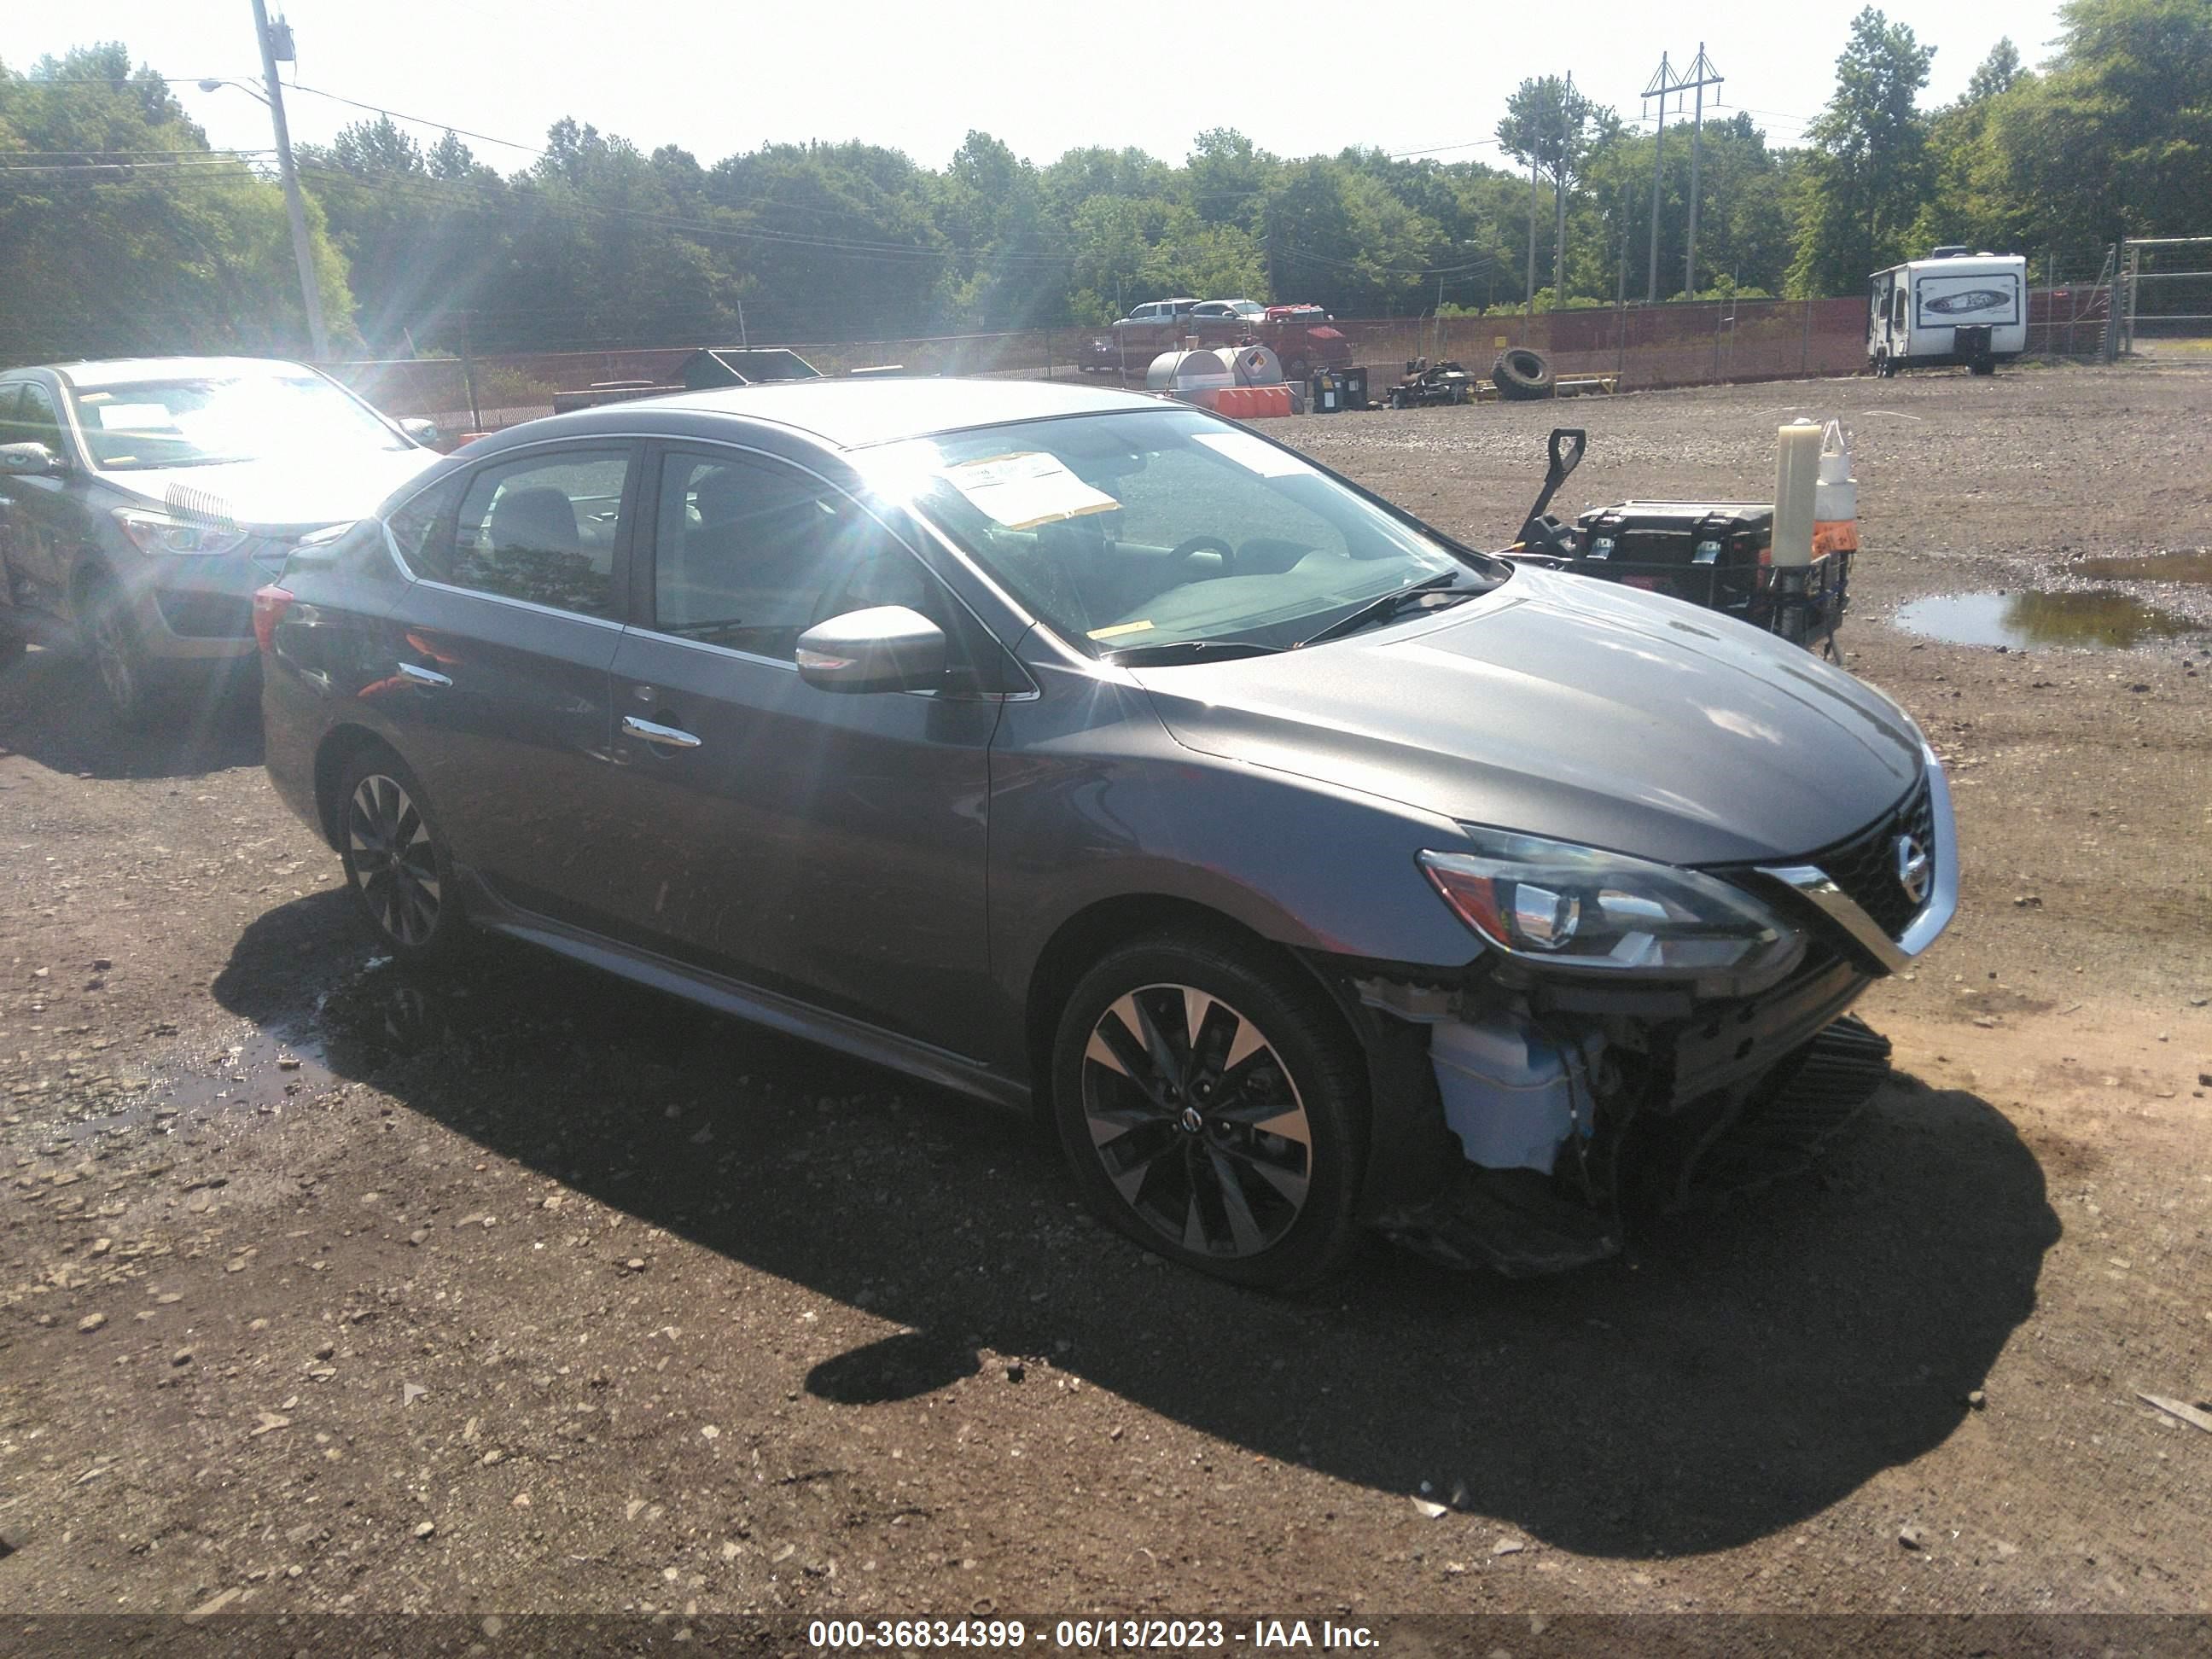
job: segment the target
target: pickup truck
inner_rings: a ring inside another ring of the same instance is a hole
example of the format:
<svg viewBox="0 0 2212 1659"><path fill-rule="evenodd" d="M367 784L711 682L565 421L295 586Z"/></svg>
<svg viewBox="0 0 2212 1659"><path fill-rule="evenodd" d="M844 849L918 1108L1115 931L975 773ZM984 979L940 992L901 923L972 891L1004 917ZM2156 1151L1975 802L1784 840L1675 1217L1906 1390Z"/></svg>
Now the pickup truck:
<svg viewBox="0 0 2212 1659"><path fill-rule="evenodd" d="M1117 372L1126 365L1131 376L1140 376L1157 354L1177 348L1184 338L1195 335L1202 347L1233 345L1249 338L1271 348L1282 362L1286 380L1303 380L1316 369L1348 367L1353 357L1349 342L1322 308L1310 305L1261 306L1249 300L1198 301L1175 298L1142 304L1107 329L1085 336L1078 347L1078 365L1086 372Z"/></svg>

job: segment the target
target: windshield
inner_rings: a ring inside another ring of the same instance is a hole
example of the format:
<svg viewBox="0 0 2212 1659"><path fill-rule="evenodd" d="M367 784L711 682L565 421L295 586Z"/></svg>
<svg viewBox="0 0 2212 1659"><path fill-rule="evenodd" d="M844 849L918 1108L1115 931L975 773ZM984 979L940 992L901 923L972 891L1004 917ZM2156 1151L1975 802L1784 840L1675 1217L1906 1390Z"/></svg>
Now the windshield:
<svg viewBox="0 0 2212 1659"><path fill-rule="evenodd" d="M1196 641L1286 649L1386 596L1426 582L1482 592L1497 580L1291 453L1194 409L1165 409L1060 419L944 434L884 447L857 458L880 489L930 519L1037 617L1091 653L1154 650Z"/></svg>
<svg viewBox="0 0 2212 1659"><path fill-rule="evenodd" d="M404 450L409 441L364 406L325 379L303 373L292 375L254 374L229 378L141 382L74 390L70 395L93 465L106 471L125 471L210 465L310 452L326 456L332 450Z"/></svg>

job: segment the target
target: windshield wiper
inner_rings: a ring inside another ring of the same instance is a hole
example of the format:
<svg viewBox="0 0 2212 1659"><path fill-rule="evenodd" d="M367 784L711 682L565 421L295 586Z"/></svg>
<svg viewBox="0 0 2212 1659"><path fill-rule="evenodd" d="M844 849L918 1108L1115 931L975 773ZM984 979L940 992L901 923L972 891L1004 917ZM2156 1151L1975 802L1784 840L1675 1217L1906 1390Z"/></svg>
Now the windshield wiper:
<svg viewBox="0 0 2212 1659"><path fill-rule="evenodd" d="M1167 665L1279 653L1281 648L1255 641L1198 639L1130 647L1109 653L1107 660L1123 666Z"/></svg>
<svg viewBox="0 0 2212 1659"><path fill-rule="evenodd" d="M1382 595L1363 605L1291 647L1300 648L1347 635L1376 622L1389 619L1401 606L1425 605L1427 597L1470 573L1461 570L1453 570ZM1462 599L1487 589L1477 588L1455 596Z"/></svg>

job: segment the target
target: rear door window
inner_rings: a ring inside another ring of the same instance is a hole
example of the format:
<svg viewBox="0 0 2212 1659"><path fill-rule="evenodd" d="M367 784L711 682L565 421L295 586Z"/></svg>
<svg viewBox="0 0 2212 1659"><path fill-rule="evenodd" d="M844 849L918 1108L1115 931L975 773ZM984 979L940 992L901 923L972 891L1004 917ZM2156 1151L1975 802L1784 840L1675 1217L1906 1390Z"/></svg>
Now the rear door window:
<svg viewBox="0 0 2212 1659"><path fill-rule="evenodd" d="M435 534L426 547L422 574L473 591L595 617L620 621L622 608L616 576L617 554L627 528L624 504L633 456L629 446L562 450L509 463L488 465L470 474L450 538Z"/></svg>

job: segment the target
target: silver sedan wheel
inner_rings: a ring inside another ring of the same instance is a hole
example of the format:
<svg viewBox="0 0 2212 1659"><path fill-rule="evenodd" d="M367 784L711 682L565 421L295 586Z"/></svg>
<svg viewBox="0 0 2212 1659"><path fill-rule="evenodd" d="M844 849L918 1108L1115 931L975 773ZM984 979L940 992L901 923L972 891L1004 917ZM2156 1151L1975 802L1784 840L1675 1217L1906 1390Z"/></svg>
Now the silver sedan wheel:
<svg viewBox="0 0 2212 1659"><path fill-rule="evenodd" d="M1295 1085L1273 1045L1255 1024L1211 994L1177 983L1143 986L1115 1000L1097 1021L1087 1045L1083 1068L1083 1107L1095 1153L1121 1198L1158 1235L1189 1251L1231 1259L1255 1256L1279 1242L1304 1211L1312 1176L1312 1131Z"/></svg>
<svg viewBox="0 0 2212 1659"><path fill-rule="evenodd" d="M397 780L380 774L363 778L353 793L347 815L346 832L354 880L372 916L392 939L410 947L426 943L436 928L442 896L429 829L419 809Z"/></svg>

